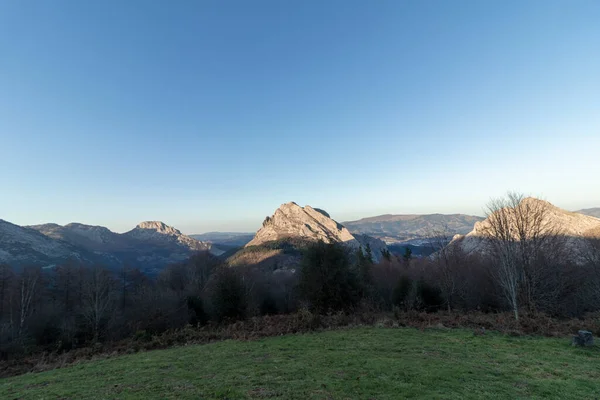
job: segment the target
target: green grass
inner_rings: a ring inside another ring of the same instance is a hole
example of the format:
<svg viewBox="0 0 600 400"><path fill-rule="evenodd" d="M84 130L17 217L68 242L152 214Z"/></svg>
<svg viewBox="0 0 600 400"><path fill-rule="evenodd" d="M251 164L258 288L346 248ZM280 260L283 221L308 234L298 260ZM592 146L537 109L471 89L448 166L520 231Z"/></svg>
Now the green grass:
<svg viewBox="0 0 600 400"><path fill-rule="evenodd" d="M148 352L80 364L62 369L10 378L0 381L0 399L148 399L235 399L258 398L309 399L389 399L412 398L437 399L511 399L526 398L587 399L600 398L600 350L596 347L586 349L570 347L568 339L510 337L491 333L475 337L471 331L432 329L423 332L414 329L360 328L347 330L270 338L251 342L230 341Z"/></svg>

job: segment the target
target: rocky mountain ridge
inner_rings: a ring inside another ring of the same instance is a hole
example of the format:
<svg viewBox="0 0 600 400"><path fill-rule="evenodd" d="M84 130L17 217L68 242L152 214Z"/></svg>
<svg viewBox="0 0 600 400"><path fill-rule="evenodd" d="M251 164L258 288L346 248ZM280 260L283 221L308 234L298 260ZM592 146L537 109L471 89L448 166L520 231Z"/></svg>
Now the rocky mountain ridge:
<svg viewBox="0 0 600 400"><path fill-rule="evenodd" d="M19 226L0 219L0 263L5 263L13 265L21 266L29 264L44 265L51 265L58 261L65 261L70 259L79 260L83 260L87 258L75 247L66 242L54 239L43 234L34 229Z"/></svg>
<svg viewBox="0 0 600 400"><path fill-rule="evenodd" d="M320 209L307 206L302 207L291 201L280 206L272 216L266 218L255 236L245 247L259 246L269 242L291 238L299 240L312 241L321 240L328 243L333 242L341 243L353 249L364 248L369 245L375 258L380 259L381 251L387 247L381 240L364 235L352 235L348 229L330 217L328 213Z"/></svg>
<svg viewBox="0 0 600 400"><path fill-rule="evenodd" d="M71 261L89 264L97 263L112 268L118 268L124 265L138 267L146 271L155 271L171 263L183 261L195 252L207 250L219 254L220 250L212 247L210 243L202 242L183 234L178 230L159 221L148 221L140 223L132 230L122 234L113 232L104 227L73 223L62 226L54 223L22 227L0 220L0 261L16 266L31 265L41 265L47 267Z"/></svg>
<svg viewBox="0 0 600 400"><path fill-rule="evenodd" d="M191 237L183 234L178 230L160 221L146 221L139 224L132 230L123 234L123 235L135 240L155 243L159 245L164 245L169 244L183 247L193 251L203 251L212 249L209 243L202 242Z"/></svg>
<svg viewBox="0 0 600 400"><path fill-rule="evenodd" d="M541 232L564 237L566 246L573 255L584 254L588 245L587 239L600 238L600 219L595 217L562 209L546 201L531 197L527 197L521 200L517 207L527 210L543 210L541 215L539 224ZM451 244L460 245L463 250L468 253L480 251L485 251L486 238L492 235L491 222L491 216L475 224L471 232L465 235L456 235ZM512 217L508 219L508 228L516 237L517 233L516 223Z"/></svg>
<svg viewBox="0 0 600 400"><path fill-rule="evenodd" d="M328 214L320 210L315 209L309 206L301 207L293 202L282 204L273 215L265 219L262 226L251 241L245 247L259 245L265 242L281 239L287 237L298 237L317 240L322 240L326 242L351 242L355 240L351 233L343 226L330 218Z"/></svg>

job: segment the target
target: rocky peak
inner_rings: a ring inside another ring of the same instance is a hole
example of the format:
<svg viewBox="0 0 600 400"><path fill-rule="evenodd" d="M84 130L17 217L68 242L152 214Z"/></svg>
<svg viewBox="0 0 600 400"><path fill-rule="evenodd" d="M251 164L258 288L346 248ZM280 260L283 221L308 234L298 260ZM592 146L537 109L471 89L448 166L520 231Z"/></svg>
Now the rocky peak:
<svg viewBox="0 0 600 400"><path fill-rule="evenodd" d="M171 247L174 245L193 251L199 251L208 250L211 248L210 244L199 241L181 233L179 230L160 221L146 221L139 224L132 230L124 234L125 235L135 240L142 241L152 242L157 245Z"/></svg>
<svg viewBox="0 0 600 400"><path fill-rule="evenodd" d="M574 255L582 253L587 245L586 238L597 237L600 233L600 219L578 213L565 210L555 206L549 202L531 197L522 200L515 208L519 212L510 212L507 217L510 231L518 238L516 216L520 213L537 212L543 208L543 216L539 222L542 233L564 236L568 247ZM491 218L495 218L493 214L481 222L476 223L473 230L465 236L459 235L455 236L452 243L460 245L466 252L485 251L485 238L491 236Z"/></svg>
<svg viewBox="0 0 600 400"><path fill-rule="evenodd" d="M526 197L515 208L520 210L521 213L536 212L543 209L543 220L540 222L546 231L572 237L587 236L588 232L596 230L600 225L600 219L574 212L567 211L556 206L547 201L531 197ZM482 236L489 230L490 224L490 217L484 220L476 223L473 230L465 236ZM512 221L515 225L517 221ZM516 215L512 213L508 215Z"/></svg>
<svg viewBox="0 0 600 400"><path fill-rule="evenodd" d="M145 230L149 230L157 232L161 234L178 236L182 235L180 231L160 221L144 221L137 225L135 229Z"/></svg>
<svg viewBox="0 0 600 400"><path fill-rule="evenodd" d="M344 242L357 244L355 239L346 228L329 217L327 213L309 206L302 207L291 201L280 206L271 217L267 217L263 222L263 226L257 233L255 237L247 246L259 245L265 242L281 239L287 237L298 237L311 240L322 240L326 242Z"/></svg>
<svg viewBox="0 0 600 400"><path fill-rule="evenodd" d="M307 206L302 207L292 201L280 206L272 216L266 217L261 228L256 234L253 240L245 246L257 246L267 242L288 238L297 238L316 241L321 240L328 243L335 242L343 243L352 248L366 247L367 243L371 247L375 259L379 259L382 250L386 247L384 242L365 235L353 235L342 225L331 218L328 213L320 209Z"/></svg>

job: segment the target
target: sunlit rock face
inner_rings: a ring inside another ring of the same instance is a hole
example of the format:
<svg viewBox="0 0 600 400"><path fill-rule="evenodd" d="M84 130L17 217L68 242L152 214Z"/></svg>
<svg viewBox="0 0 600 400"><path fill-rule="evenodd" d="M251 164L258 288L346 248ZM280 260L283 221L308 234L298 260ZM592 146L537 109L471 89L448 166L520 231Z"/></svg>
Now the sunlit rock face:
<svg viewBox="0 0 600 400"><path fill-rule="evenodd" d="M583 263L591 240L600 238L600 219L576 212L571 212L555 206L549 202L531 197L527 197L522 200L514 210L519 209L521 213L534 212L540 212L540 217L538 233L563 237L566 248L572 255L573 261ZM495 235L491 225L496 213L503 212L498 210L483 221L476 223L472 231L465 235L456 235L450 245L459 245L465 253L479 252L484 253L488 250L486 245L487 239ZM519 237L519 224L516 216L519 212L510 212L506 222L506 231L511 232L515 238ZM527 236L526 240L533 239ZM537 230L531 229L531 233Z"/></svg>
<svg viewBox="0 0 600 400"><path fill-rule="evenodd" d="M248 243L245 247L262 245L267 242L289 238L296 238L313 241L321 240L327 243L337 242L342 243L354 249L365 248L367 244L371 247L374 258L379 259L382 250L386 247L383 241L363 235L353 235L342 225L331 218L327 212L310 206L301 207L293 201L280 206L273 215L265 219L262 227L256 234L253 240Z"/></svg>

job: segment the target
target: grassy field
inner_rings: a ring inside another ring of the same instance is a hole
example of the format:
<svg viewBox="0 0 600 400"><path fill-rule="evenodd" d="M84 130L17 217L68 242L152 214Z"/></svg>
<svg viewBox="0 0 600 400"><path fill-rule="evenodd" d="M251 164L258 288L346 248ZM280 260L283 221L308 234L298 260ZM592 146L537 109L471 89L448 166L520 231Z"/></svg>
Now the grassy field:
<svg viewBox="0 0 600 400"><path fill-rule="evenodd" d="M476 337L471 331L432 329L422 332L415 329L361 328L310 334L284 336L249 342L231 341L148 352L80 364L62 369L0 380L0 399L226 399L267 398L300 399L389 399L412 398L437 399L511 399L526 398L587 399L600 398L600 349L596 347L586 349L570 347L568 339L509 337L494 333Z"/></svg>

